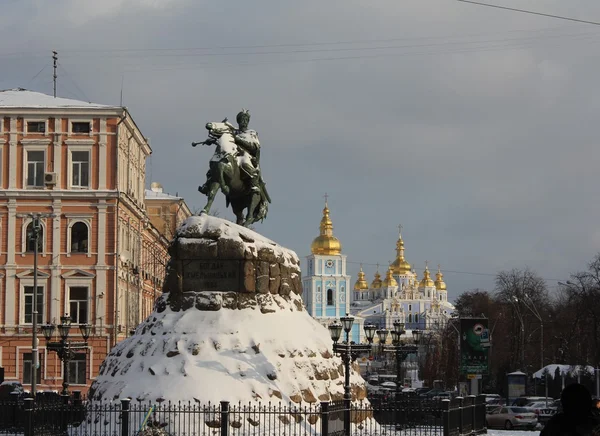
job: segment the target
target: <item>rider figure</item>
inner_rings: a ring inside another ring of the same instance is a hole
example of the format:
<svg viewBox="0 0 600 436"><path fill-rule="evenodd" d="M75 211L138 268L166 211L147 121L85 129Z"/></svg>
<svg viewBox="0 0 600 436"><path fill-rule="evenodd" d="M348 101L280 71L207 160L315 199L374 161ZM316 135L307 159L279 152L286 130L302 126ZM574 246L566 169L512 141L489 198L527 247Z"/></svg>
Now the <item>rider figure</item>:
<svg viewBox="0 0 600 436"><path fill-rule="evenodd" d="M246 181L251 191L260 192L260 186L261 176L259 163L260 159L260 144L257 132L248 128L250 117L249 111L244 109L237 114L236 120L239 127L233 134L236 145L248 154L243 158L246 153L239 153L242 157L239 161L240 167L245 176ZM208 194L212 174L210 170L207 173L207 182L203 185L199 187L199 191L204 194ZM214 140L206 140L206 144L214 143ZM227 187L220 188L226 192Z"/></svg>
<svg viewBox="0 0 600 436"><path fill-rule="evenodd" d="M260 168L259 164L260 158L260 144L256 130L247 129L250 119L250 114L248 110L243 109L240 113L238 113L236 118L239 128L234 134L235 143L240 148L248 153L250 157L249 159L242 159L240 163L242 171L248 176L248 184L251 191L260 191Z"/></svg>

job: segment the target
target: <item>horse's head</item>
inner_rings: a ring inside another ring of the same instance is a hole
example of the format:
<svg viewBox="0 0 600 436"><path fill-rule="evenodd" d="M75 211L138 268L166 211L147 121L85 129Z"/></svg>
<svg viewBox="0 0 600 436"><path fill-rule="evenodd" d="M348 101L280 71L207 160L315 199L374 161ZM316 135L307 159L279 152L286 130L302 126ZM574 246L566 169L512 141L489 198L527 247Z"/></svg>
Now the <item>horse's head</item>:
<svg viewBox="0 0 600 436"><path fill-rule="evenodd" d="M225 133L233 133L235 127L230 123L226 121L222 122L210 122L206 124L206 128L211 135L219 136Z"/></svg>

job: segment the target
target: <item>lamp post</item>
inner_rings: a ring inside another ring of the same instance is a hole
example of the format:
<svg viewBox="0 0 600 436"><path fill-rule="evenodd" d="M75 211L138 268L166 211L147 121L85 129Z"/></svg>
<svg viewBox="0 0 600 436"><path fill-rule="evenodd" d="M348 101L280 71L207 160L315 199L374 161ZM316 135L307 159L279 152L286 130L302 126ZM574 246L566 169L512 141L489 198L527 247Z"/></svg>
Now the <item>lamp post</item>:
<svg viewBox="0 0 600 436"><path fill-rule="evenodd" d="M37 391L37 370L39 366L38 346L37 329L38 329L37 322L38 313L37 309L38 295L37 289L38 263L38 246L40 234L42 230L40 220L42 218L55 217L55 215L50 213L28 213L24 214L16 214L20 218L31 218L32 228L32 232L27 239L31 238L34 243L33 252L34 256L33 263L33 268L34 272L33 277L32 315L32 354L31 377L31 395L35 399Z"/></svg>
<svg viewBox="0 0 600 436"><path fill-rule="evenodd" d="M70 316L66 315L61 317L61 324L57 326L53 324L47 324L41 327L42 331L47 342L46 343L47 350L56 352L63 365L63 385L62 395L69 395L68 387L69 373L69 362L75 356L75 351L87 348L87 342L92 330L91 324L79 324L80 332L85 342L73 342L68 340L71 327L71 320ZM60 338L60 341L55 342L51 342L54 331L57 327Z"/></svg>
<svg viewBox="0 0 600 436"><path fill-rule="evenodd" d="M328 326L331 338L334 344L333 347L334 352L341 356L344 366L345 377L344 388L344 436L350 436L351 392L350 379L350 365L361 353L370 353L371 349L371 345L376 329L375 325L367 324L364 327L365 334L369 343L368 345L351 343L349 339L349 334L353 326L354 318L348 314L340 319L341 323L336 321ZM339 342L341 335L343 329L345 333L345 342Z"/></svg>
<svg viewBox="0 0 600 436"><path fill-rule="evenodd" d="M401 371L402 363L408 356L410 354L418 354L418 345L422 336L422 332L419 330L412 330L413 344L404 343L401 338L405 332L404 323L396 320L393 324L393 330L391 331L392 341L392 345L386 345L386 343L389 331L386 329L377 330L380 345L383 351L391 351L395 353L396 367L396 390L395 394L397 401L400 397L403 383L403 375Z"/></svg>

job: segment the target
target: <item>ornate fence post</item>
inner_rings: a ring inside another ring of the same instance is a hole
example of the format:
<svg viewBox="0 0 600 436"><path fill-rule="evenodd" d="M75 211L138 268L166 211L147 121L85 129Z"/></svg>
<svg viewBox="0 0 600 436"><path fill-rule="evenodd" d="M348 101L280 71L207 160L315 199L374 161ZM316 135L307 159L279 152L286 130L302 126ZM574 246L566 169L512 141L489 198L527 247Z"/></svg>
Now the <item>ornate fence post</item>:
<svg viewBox="0 0 600 436"><path fill-rule="evenodd" d="M351 398L345 398L343 399L344 411L344 435L346 436L350 436L351 432Z"/></svg>
<svg viewBox="0 0 600 436"><path fill-rule="evenodd" d="M325 401L320 402L321 407L321 411L320 415L321 421L321 435L324 436L328 436L329 432L329 402Z"/></svg>
<svg viewBox="0 0 600 436"><path fill-rule="evenodd" d="M60 427L62 432L66 434L68 426L70 413L69 402L70 396L67 394L61 394L60 396L61 400L59 412Z"/></svg>
<svg viewBox="0 0 600 436"><path fill-rule="evenodd" d="M221 401L220 425L220 436L228 436L229 423L229 419L230 405L229 401Z"/></svg>
<svg viewBox="0 0 600 436"><path fill-rule="evenodd" d="M458 407L459 413L458 412L459 424L459 435L463 435L463 428L464 424L463 419L463 406L464 398L462 397L456 397L459 403Z"/></svg>
<svg viewBox="0 0 600 436"><path fill-rule="evenodd" d="M130 410L130 403L131 399L127 398L121 400L121 436L129 436L129 430L130 424L129 426Z"/></svg>
<svg viewBox="0 0 600 436"><path fill-rule="evenodd" d="M475 421L477 424L477 428L474 429L479 432L485 428L486 412L486 405L485 396L481 394L477 396L475 410Z"/></svg>
<svg viewBox="0 0 600 436"><path fill-rule="evenodd" d="M446 399L441 400L442 406L442 418L443 432L443 436L449 436L450 434L450 400Z"/></svg>
<svg viewBox="0 0 600 436"><path fill-rule="evenodd" d="M24 436L34 436L33 414L34 412L34 398L26 398L24 401Z"/></svg>
<svg viewBox="0 0 600 436"><path fill-rule="evenodd" d="M469 408L470 406L469 414L470 426L471 430L470 433L473 434L476 432L476 413L477 407L476 403L477 397L474 395L470 395Z"/></svg>

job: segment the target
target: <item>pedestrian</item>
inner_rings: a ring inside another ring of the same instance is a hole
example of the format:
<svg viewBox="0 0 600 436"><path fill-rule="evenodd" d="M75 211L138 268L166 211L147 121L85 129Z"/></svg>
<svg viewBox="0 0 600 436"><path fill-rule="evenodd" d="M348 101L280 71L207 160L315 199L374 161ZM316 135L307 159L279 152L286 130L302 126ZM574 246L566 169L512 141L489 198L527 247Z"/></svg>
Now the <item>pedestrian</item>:
<svg viewBox="0 0 600 436"><path fill-rule="evenodd" d="M592 400L592 413L597 416L600 417L600 399L596 399L598 398Z"/></svg>
<svg viewBox="0 0 600 436"><path fill-rule="evenodd" d="M600 418L592 412L592 400L591 395L585 386L577 383L568 386L561 392L561 402L563 411L556 414L552 417L541 431L540 436L600 436Z"/></svg>

